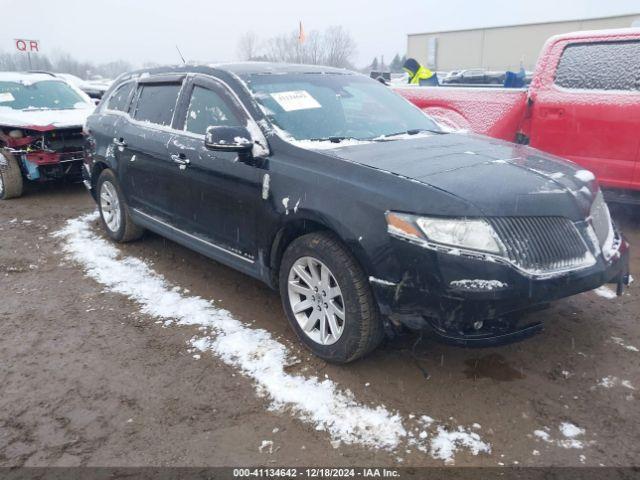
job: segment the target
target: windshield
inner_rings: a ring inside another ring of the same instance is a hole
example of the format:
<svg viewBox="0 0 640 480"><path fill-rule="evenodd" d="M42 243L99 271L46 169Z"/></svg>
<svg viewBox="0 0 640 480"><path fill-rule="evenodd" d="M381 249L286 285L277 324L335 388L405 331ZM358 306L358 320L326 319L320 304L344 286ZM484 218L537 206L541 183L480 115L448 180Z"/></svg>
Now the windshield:
<svg viewBox="0 0 640 480"><path fill-rule="evenodd" d="M84 99L65 82L57 80L50 81L41 81L30 84L26 83L0 81L0 107L7 107L17 110L46 109L53 109L57 110L64 109L87 108L88 105Z"/></svg>
<svg viewBox="0 0 640 480"><path fill-rule="evenodd" d="M271 122L296 140L319 140L330 139L336 141L343 139L371 140L408 132L412 134L421 131L441 131L434 121L420 110L379 82L357 75L333 74L303 74L266 75L254 74L245 78L249 87Z"/></svg>

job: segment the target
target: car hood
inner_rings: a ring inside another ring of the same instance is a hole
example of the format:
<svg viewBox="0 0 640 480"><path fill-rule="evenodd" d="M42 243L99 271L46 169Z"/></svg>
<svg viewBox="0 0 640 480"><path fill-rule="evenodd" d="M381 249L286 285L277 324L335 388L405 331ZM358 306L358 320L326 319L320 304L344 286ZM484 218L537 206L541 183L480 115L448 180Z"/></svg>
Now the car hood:
<svg viewBox="0 0 640 480"><path fill-rule="evenodd" d="M16 110L8 108L0 108L0 126L23 128L28 128L36 130L56 128L80 127L84 125L86 118L92 113L93 108L89 106L85 108L62 110Z"/></svg>
<svg viewBox="0 0 640 480"><path fill-rule="evenodd" d="M570 218L576 221L586 218L598 187L592 174L570 162L528 147L476 135L460 134L436 134L428 137L362 144L337 148L323 153L440 189L471 203L488 216L556 215ZM417 213L431 213L428 205L416 205Z"/></svg>

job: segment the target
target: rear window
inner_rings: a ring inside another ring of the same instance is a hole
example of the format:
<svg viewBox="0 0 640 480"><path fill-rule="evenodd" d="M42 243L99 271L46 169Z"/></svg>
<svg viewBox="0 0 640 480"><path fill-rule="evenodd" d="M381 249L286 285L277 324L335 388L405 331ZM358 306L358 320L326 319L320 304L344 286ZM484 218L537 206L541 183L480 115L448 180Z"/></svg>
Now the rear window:
<svg viewBox="0 0 640 480"><path fill-rule="evenodd" d="M571 89L602 90L638 90L640 86L640 41L629 41L627 42L609 42L574 44L567 46L562 55L557 69L555 83L560 86Z"/></svg>
<svg viewBox="0 0 640 480"><path fill-rule="evenodd" d="M142 85L137 104L134 118L141 121L145 121L164 126L170 126L171 124L181 86L181 84L178 83L174 84L146 84Z"/></svg>
<svg viewBox="0 0 640 480"><path fill-rule="evenodd" d="M128 103L130 95L135 85L135 82L128 82L118 87L115 91L110 97L107 104L107 108L111 110L123 111L127 110Z"/></svg>

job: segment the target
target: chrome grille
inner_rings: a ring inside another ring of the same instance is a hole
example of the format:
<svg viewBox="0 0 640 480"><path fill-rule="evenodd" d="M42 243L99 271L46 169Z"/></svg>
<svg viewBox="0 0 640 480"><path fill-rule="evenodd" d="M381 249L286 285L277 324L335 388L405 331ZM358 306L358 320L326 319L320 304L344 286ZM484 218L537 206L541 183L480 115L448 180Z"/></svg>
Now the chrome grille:
<svg viewBox="0 0 640 480"><path fill-rule="evenodd" d="M527 272L536 273L547 273L585 266L589 260L589 251L580 234L573 223L569 219L562 217L503 217L489 219L505 247L508 258L515 264Z"/></svg>

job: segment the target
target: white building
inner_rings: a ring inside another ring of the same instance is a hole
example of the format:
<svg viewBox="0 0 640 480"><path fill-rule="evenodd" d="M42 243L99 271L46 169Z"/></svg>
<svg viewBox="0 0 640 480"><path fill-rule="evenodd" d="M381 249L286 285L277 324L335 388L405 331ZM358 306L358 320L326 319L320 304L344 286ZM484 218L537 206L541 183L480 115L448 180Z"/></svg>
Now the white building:
<svg viewBox="0 0 640 480"><path fill-rule="evenodd" d="M640 27L640 7L639 13L619 16L541 23L504 26L460 30L419 33L408 35L407 55L417 59L422 65L427 65L434 70L451 70L477 68L485 68L489 70L519 70L521 61L526 70L533 70L542 47L547 39L553 35L572 31L635 27Z"/></svg>

